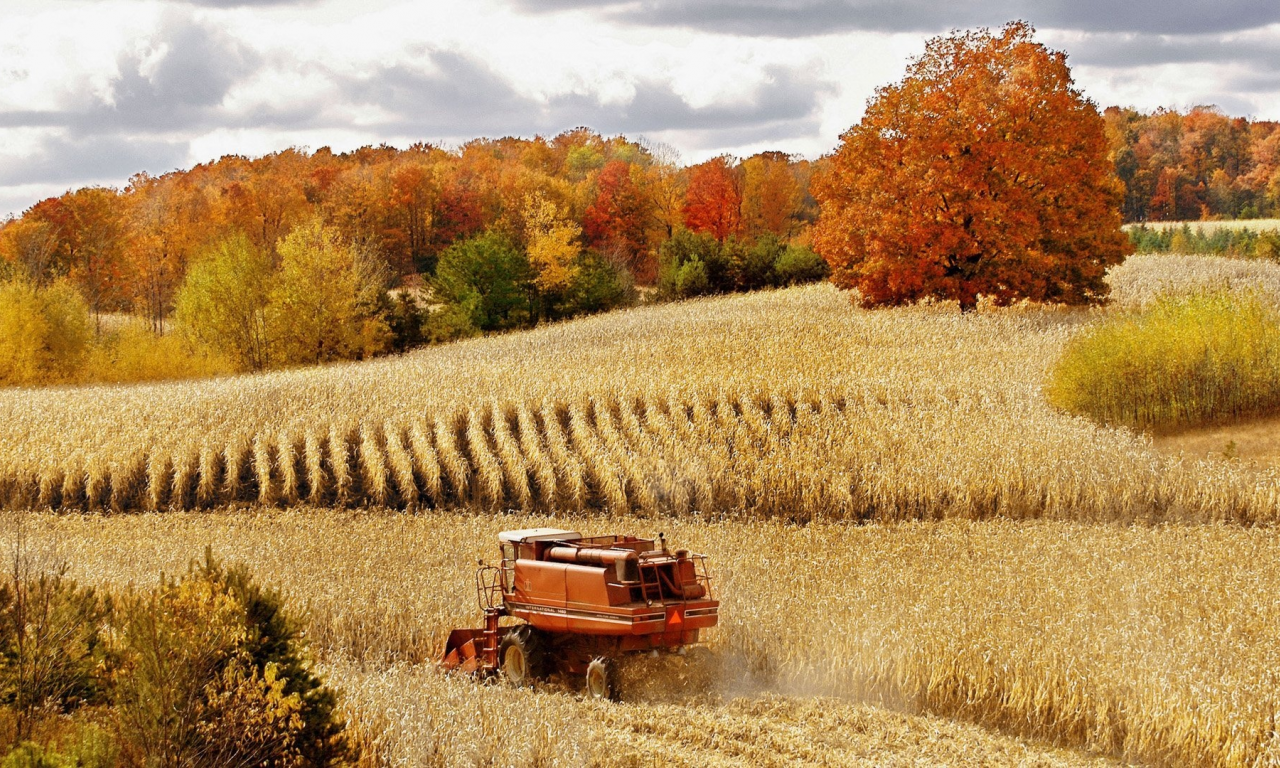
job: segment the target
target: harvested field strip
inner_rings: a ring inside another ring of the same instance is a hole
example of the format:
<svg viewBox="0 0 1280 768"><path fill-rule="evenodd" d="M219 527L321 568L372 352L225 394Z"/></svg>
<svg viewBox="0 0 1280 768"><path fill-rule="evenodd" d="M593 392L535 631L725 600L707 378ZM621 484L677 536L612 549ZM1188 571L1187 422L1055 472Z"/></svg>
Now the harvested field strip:
<svg viewBox="0 0 1280 768"><path fill-rule="evenodd" d="M747 514L799 519L881 520L996 517L1098 520L1271 522L1280 519L1280 484L1223 464L1190 465L1146 452L1140 438L1068 420L1083 440L1110 450L1082 465L1057 436L990 442L972 426L1018 420L1019 408L995 398L921 397L894 402L877 394L816 392L800 395L778 392L741 396L720 394L680 399L634 397L467 408L401 425L391 421L311 429L301 441L289 432L190 448L177 456L164 451L90 469L72 462L5 484L7 506L93 511L180 510L228 504L363 506L402 508L457 507L535 511L599 509L621 514ZM909 420L922 430L904 433L901 425Z"/></svg>
<svg viewBox="0 0 1280 768"><path fill-rule="evenodd" d="M399 766L452 765L589 765L603 768L659 765L674 768L755 768L869 765L890 767L1000 765L1052 767L1115 765L1114 761L1036 744L939 717L903 714L831 698L807 699L745 692L727 701L619 704L603 705L580 701L572 695L517 690L501 686L478 686L466 679L444 676L422 666L400 665L374 670L347 662L322 664L321 671L346 692L346 711L356 719L376 764ZM468 702L470 717L459 717L458 701Z"/></svg>
<svg viewBox="0 0 1280 768"><path fill-rule="evenodd" d="M310 430L301 445L288 433L236 439L228 446L205 445L171 457L167 451L108 468L91 482L110 488L108 495L63 492L74 475L89 483L87 472L71 463L23 482L16 478L7 483L7 506L87 510L178 510L240 502L282 507L300 503L376 507L463 506L533 510L591 505L620 512L677 512L658 500L688 497L670 485L681 482L667 468L683 460L697 469L703 464L691 453L706 451L719 468L731 464L739 431L735 423L707 424L708 410L734 415L737 404L673 404L642 400L608 401L594 398L581 402L465 409L436 418L422 418L406 428L390 421L377 425L367 422L353 428L335 424L326 430ZM793 419L789 398L778 396L751 405L763 414L781 406L784 412L766 418L773 429ZM744 460L760 462L768 457L746 445L735 452ZM705 511L714 504L710 490L699 493ZM827 405L830 418L841 418L842 403ZM700 424L690 424L690 412L701 415ZM705 478L698 486L709 488L715 483ZM662 413L655 421L645 414Z"/></svg>
<svg viewBox="0 0 1280 768"><path fill-rule="evenodd" d="M117 516L33 515L26 522L29 546L65 560L76 578L96 584L148 584L163 572L177 574L208 545L222 558L250 563L265 581L283 587L291 604L308 609L310 639L333 664L349 662L369 670L432 660L450 627L476 626L474 562L495 556L498 530L546 525L589 531L666 532L671 541L711 555L714 594L722 600L723 618L712 636L712 656L693 671L705 677L633 689L627 707L709 703L757 693L835 697L962 719L1010 733L1153 764L1247 766L1280 762L1275 723L1280 715L1280 584L1280 537L1272 529L1231 526L1119 526L1040 521L908 523L885 526L816 522L803 526L763 521L706 522L593 515L561 517L430 512L413 515L306 510L297 511ZM576 713L594 719L595 709L551 690L534 696L453 681L423 668L403 673L417 693L386 691L360 705L368 711L405 712L428 700L437 723L466 723L473 729L478 707L526 700L514 728L521 733L568 728ZM401 736L432 732L426 720L403 720ZM464 754L484 741L470 730L453 749ZM732 717L725 717L721 738L733 740ZM623 719L645 713L623 707Z"/></svg>

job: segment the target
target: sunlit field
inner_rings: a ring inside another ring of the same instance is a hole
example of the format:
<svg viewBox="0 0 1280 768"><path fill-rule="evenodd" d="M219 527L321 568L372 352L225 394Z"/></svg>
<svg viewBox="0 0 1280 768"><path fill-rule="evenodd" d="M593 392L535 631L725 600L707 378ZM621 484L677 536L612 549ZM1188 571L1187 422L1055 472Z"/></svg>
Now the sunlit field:
<svg viewBox="0 0 1280 768"><path fill-rule="evenodd" d="M180 572L210 544L218 557L247 564L307 616L307 635L327 675L345 691L344 708L370 765L510 765L1009 764L1062 765L1114 760L1163 764L1265 765L1279 762L1280 605L1275 600L1280 473L1268 466L1197 449L1178 453L1133 430L1106 427L1051 409L1041 394L1047 372L1072 334L1101 316L1147 304L1163 291L1230 284L1280 292L1280 266L1206 257L1134 257L1113 275L1113 306L1086 311L1022 306L961 317L953 304L864 312L826 285L653 307L442 347L371 363L166 385L18 391L0 393L3 489L9 507L34 510L11 518L3 533L11 543L19 530L46 565L61 561L83 582L128 588ZM494 556L497 531L539 525L666 536L710 556L723 616L705 654L629 661L620 704L589 702L562 680L528 691L442 674L432 664L450 628L476 625L475 560Z"/></svg>
<svg viewBox="0 0 1280 768"><path fill-rule="evenodd" d="M961 317L951 304L875 312L859 310L827 285L641 309L419 352L392 360L167 385L7 391L0 395L0 475L8 506L71 509L184 509L238 502L574 511L582 508L645 514L745 514L800 519L873 520L1014 517L1096 520L1273 521L1280 509L1275 482L1221 463L1165 459L1140 434L1103 428L1052 410L1040 395L1045 373L1066 340L1092 312L1026 306ZM1142 303L1167 288L1234 280L1280 284L1280 266L1189 257L1134 258L1114 277L1116 305Z"/></svg>
<svg viewBox="0 0 1280 768"><path fill-rule="evenodd" d="M150 585L162 571L175 575L210 544L218 557L250 563L265 581L285 589L291 605L310 609L310 637L366 739L392 764L417 765L435 750L455 765L491 750L496 764L528 763L540 748L565 764L659 758L669 750L683 764L789 762L837 765L862 757L879 762L1066 764L1080 757L1048 748L1053 743L1154 763L1248 765L1280 760L1273 722L1280 705L1280 608L1275 599L1280 541L1272 530L1224 526L1125 527L1054 522L952 522L861 526L572 515L551 518L467 513L376 514L304 509L296 511L124 516L34 516L26 522L31 547L66 560L75 576L98 584ZM585 531L665 532L669 540L708 553L723 617L705 658L644 660L628 667L622 704L587 703L570 687L548 684L531 694L440 673L428 665L449 628L477 623L473 573L477 557L494 557L498 530L552 523ZM938 715L1005 733L945 722Z"/></svg>

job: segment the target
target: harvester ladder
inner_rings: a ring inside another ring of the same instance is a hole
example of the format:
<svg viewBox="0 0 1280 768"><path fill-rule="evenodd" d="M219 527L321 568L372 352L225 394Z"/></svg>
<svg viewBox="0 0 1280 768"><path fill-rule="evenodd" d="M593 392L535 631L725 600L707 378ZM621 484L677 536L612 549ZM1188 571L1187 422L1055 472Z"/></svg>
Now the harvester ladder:
<svg viewBox="0 0 1280 768"><path fill-rule="evenodd" d="M499 620L500 610L494 608L484 610L485 622L482 638L481 647L477 651L483 662L482 669L497 669L500 664L499 654L500 640Z"/></svg>
<svg viewBox="0 0 1280 768"><path fill-rule="evenodd" d="M646 567L644 563L641 563L639 569L641 589L643 598L646 602L661 601L662 596L660 583L656 565ZM653 580L646 579L646 571L652 571Z"/></svg>

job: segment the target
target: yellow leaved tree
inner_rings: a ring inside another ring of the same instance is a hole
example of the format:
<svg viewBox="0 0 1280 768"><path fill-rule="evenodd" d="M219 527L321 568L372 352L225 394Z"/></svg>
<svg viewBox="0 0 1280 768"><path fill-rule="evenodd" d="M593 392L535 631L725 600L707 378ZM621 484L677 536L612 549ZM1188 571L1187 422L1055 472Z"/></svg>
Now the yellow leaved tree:
<svg viewBox="0 0 1280 768"><path fill-rule="evenodd" d="M534 272L534 284L542 292L559 292L567 289L576 276L578 270L577 259L581 251L580 243L581 229L579 225L568 218L558 206L540 193L527 195L524 201L524 213L528 258Z"/></svg>
<svg viewBox="0 0 1280 768"><path fill-rule="evenodd" d="M277 329L275 358L286 364L312 364L360 356L367 357L382 351L389 343L389 333L385 320L375 307L379 286L386 278L385 264L374 252L342 240L336 230L316 219L298 226L277 245L281 263L269 296L268 326Z"/></svg>

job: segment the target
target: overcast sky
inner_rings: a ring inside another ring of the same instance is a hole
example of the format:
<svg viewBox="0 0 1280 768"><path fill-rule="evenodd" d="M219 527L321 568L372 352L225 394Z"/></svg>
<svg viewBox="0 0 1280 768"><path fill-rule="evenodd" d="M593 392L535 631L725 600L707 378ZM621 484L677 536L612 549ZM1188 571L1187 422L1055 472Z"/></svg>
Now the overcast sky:
<svg viewBox="0 0 1280 768"><path fill-rule="evenodd" d="M478 136L553 134L579 125L668 143L688 161L775 148L816 157L830 150L843 130L857 121L876 86L895 81L930 36L955 28L995 26L1018 17L1036 24L1041 41L1068 52L1078 84L1095 102L1151 109L1213 103L1232 114L1280 120L1280 0L1030 0L630 0L461 0L454 2L383 0L0 0L0 218L72 187L94 184L122 186L135 171L161 173L230 154L258 155L291 146L348 150L365 144L429 142L450 146Z"/></svg>

